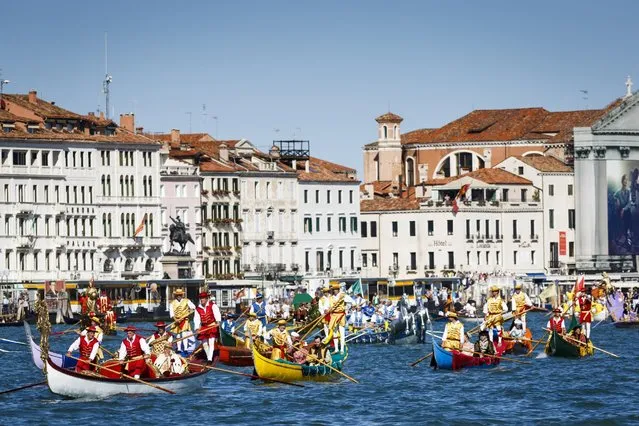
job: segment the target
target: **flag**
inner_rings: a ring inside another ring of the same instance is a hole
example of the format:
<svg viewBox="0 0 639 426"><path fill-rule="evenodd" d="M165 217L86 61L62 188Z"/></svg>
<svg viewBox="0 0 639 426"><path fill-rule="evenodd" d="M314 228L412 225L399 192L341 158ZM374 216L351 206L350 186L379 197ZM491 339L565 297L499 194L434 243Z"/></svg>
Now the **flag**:
<svg viewBox="0 0 639 426"><path fill-rule="evenodd" d="M553 283L545 288L539 295L539 299L546 300L552 297L556 296L556 284Z"/></svg>
<svg viewBox="0 0 639 426"><path fill-rule="evenodd" d="M582 273L578 278L573 289L573 297L576 297L577 292L581 291L585 291L585 277Z"/></svg>
<svg viewBox="0 0 639 426"><path fill-rule="evenodd" d="M144 216L142 219L140 225L136 228L133 238L137 237L139 233L140 233L144 230L144 226L147 219L147 215L146 212Z"/></svg>
<svg viewBox="0 0 639 426"><path fill-rule="evenodd" d="M460 189L455 197L452 202L452 212L455 216L459 210L458 200L460 200L465 197L466 194L470 186L470 184L464 184Z"/></svg>
<svg viewBox="0 0 639 426"><path fill-rule="evenodd" d="M452 210L453 214L457 214L458 210L459 212L459 207L457 202L457 198L454 198L452 202Z"/></svg>
<svg viewBox="0 0 639 426"><path fill-rule="evenodd" d="M244 297L245 293L245 289L243 288L241 289L235 293L234 297L235 299L239 299L243 297Z"/></svg>
<svg viewBox="0 0 639 426"><path fill-rule="evenodd" d="M348 293L351 294L357 295L359 294L363 296L363 292L362 288L361 279L359 279L349 288Z"/></svg>

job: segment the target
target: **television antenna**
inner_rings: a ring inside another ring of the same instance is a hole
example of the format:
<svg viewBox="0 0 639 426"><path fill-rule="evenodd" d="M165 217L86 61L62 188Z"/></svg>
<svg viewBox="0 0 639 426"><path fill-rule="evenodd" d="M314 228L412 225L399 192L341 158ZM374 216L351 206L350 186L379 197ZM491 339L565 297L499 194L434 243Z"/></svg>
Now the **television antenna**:
<svg viewBox="0 0 639 426"><path fill-rule="evenodd" d="M582 98L585 102L585 108L588 109L588 99L589 99L588 95L589 93L587 89L582 89L578 91L582 93Z"/></svg>
<svg viewBox="0 0 639 426"><path fill-rule="evenodd" d="M109 87L112 82L112 76L108 72L108 34L109 33L105 32L105 78L103 82L103 92L105 95L105 112L107 120L110 116L110 91Z"/></svg>

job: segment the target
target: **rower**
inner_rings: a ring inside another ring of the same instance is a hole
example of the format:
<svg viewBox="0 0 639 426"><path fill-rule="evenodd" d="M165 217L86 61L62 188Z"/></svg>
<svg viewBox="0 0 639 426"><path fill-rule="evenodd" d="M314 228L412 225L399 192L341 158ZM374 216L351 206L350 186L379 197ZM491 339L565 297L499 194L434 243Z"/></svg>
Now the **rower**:
<svg viewBox="0 0 639 426"><path fill-rule="evenodd" d="M226 318L222 321L221 326L222 328L227 334L232 335L235 333L235 321L234 323L235 315L230 313L226 314Z"/></svg>
<svg viewBox="0 0 639 426"><path fill-rule="evenodd" d="M273 346L271 357L272 360L277 360L282 358L286 359L286 353L289 347L292 346L292 342L291 337L286 329L286 320L281 319L277 323L277 328L272 329L268 334L272 341L272 348Z"/></svg>
<svg viewBox="0 0 639 426"><path fill-rule="evenodd" d="M345 349L345 327L346 323L345 310L345 299L346 295L341 291L341 287L339 283L332 284L333 294L330 299L331 306L330 311L330 321L328 329L334 332L335 328L338 328L339 334L339 338L334 335L333 340L333 344L336 352L344 353Z"/></svg>
<svg viewBox="0 0 639 426"><path fill-rule="evenodd" d="M179 355L172 351L171 347L171 345L164 346L162 353L158 355L153 365L160 371L163 376L176 376L184 374L185 370L185 365L183 359Z"/></svg>
<svg viewBox="0 0 639 426"><path fill-rule="evenodd" d="M464 343L464 325L459 321L456 312L449 311L446 316L449 320L445 327L442 337L442 348L443 348L449 351L456 350L461 350Z"/></svg>
<svg viewBox="0 0 639 426"><path fill-rule="evenodd" d="M96 331L95 330L97 340L101 343L103 339L104 335L104 331L103 330L100 326L100 320L96 315L94 312L90 312L88 315L90 322L89 326L93 326L94 327ZM79 334L84 337L87 333L86 329Z"/></svg>
<svg viewBox="0 0 639 426"><path fill-rule="evenodd" d="M523 321L518 317L514 320L513 325L513 329L512 327L509 333L510 337L517 340L523 338L525 334L525 330L523 328Z"/></svg>
<svg viewBox="0 0 639 426"><path fill-rule="evenodd" d="M107 310L105 314L104 321L105 328L109 331L114 332L112 331L116 330L116 326L117 318L115 313L111 304L107 305Z"/></svg>
<svg viewBox="0 0 639 426"><path fill-rule="evenodd" d="M261 293L257 293L255 301L251 304L250 311L251 313L255 313L257 318L262 324L263 329L265 330L268 320L266 304Z"/></svg>
<svg viewBox="0 0 639 426"><path fill-rule="evenodd" d="M489 340L489 333L486 329L479 332L478 339L474 345L474 352L473 356L478 357L486 355L495 355L495 348L493 342Z"/></svg>
<svg viewBox="0 0 639 426"><path fill-rule="evenodd" d="M577 294L577 299L576 301L580 309L579 318L579 322L584 328L585 337L588 339L590 338L590 334L592 318L592 300L591 295L587 294L583 292L579 291Z"/></svg>
<svg viewBox="0 0 639 426"><path fill-rule="evenodd" d="M308 346L306 342L302 340L300 335L296 332L291 332L292 345L292 349L290 354L294 362L298 364L305 364L307 359L308 353Z"/></svg>
<svg viewBox="0 0 639 426"><path fill-rule="evenodd" d="M171 331L178 338L177 349L179 352L183 352L187 350L188 346L187 342L192 339L182 339L191 334L191 326L188 317L191 312L195 310L195 305L188 299L184 297L184 292L180 287L173 292L175 298L169 306L169 315L174 321Z"/></svg>
<svg viewBox="0 0 639 426"><path fill-rule="evenodd" d="M164 321L160 321L155 323L157 330L154 334L151 335L147 341L151 348L152 356L151 355L153 361L160 355L164 352L165 347L171 348L173 340L173 335L166 331L166 325Z"/></svg>
<svg viewBox="0 0 639 426"><path fill-rule="evenodd" d="M151 350L146 340L141 336L136 334L137 328L131 325L126 327L127 337L123 340L118 353L118 357L120 361L130 360L126 363L124 368L127 374L137 379L145 373L147 368L145 360L150 358Z"/></svg>
<svg viewBox="0 0 639 426"><path fill-rule="evenodd" d="M566 332L565 322L562 316L562 308L554 308L553 311L553 317L550 318L546 326L547 329L562 334Z"/></svg>
<svg viewBox="0 0 639 426"><path fill-rule="evenodd" d="M215 349L215 342L219 335L218 324L222 318L218 306L213 302L209 301L209 294L204 291L199 294L200 303L196 308L194 318L194 328L198 333L197 338L201 341L209 363L212 363Z"/></svg>
<svg viewBox="0 0 639 426"><path fill-rule="evenodd" d="M571 335L573 340L577 341L580 344L585 345L587 344L589 339L582 332L582 325L578 325L568 334Z"/></svg>
<svg viewBox="0 0 639 426"><path fill-rule="evenodd" d="M497 330L498 334L498 344L500 344L501 346L502 334L501 335L503 320L503 315L508 309L506 302L500 297L500 289L496 286L492 286L490 290L492 294L488 299L484 307L485 320L481 326L481 330L487 329L489 332L489 339L492 343L494 336L494 330Z"/></svg>
<svg viewBox="0 0 639 426"><path fill-rule="evenodd" d="M323 317L322 322L323 324L324 334L328 336L329 332L328 328L330 321L330 314L329 312L331 303L330 298L330 286L326 286L322 288L323 296L319 299L318 304L318 308L319 312Z"/></svg>
<svg viewBox="0 0 639 426"><path fill-rule="evenodd" d="M528 295L522 291L522 287L523 287L521 283L517 283L515 286L515 291L512 297L512 301L511 302L513 315L519 317L522 323L522 326L524 330L527 328L526 317L525 311L529 310L532 306L532 303Z"/></svg>
<svg viewBox="0 0 639 426"><path fill-rule="evenodd" d="M263 336L262 322L257 318L257 314L254 312L250 312L248 315L249 317L244 326L245 344L247 348L251 348L251 339L254 341L258 340L259 338Z"/></svg>
<svg viewBox="0 0 639 426"><path fill-rule="evenodd" d="M330 364L332 362L332 358L328 352L326 347L322 342L321 336L317 335L309 346L308 349L308 355L307 360L310 365L315 365L322 361L326 362Z"/></svg>
<svg viewBox="0 0 639 426"><path fill-rule="evenodd" d="M88 370L94 370L94 367L89 364L91 362L95 362L99 349L100 343L96 337L96 328L93 326L89 326L84 330L85 335L78 337L69 347L66 355L70 357L74 351L79 350L80 356L75 368L75 372L82 372Z"/></svg>

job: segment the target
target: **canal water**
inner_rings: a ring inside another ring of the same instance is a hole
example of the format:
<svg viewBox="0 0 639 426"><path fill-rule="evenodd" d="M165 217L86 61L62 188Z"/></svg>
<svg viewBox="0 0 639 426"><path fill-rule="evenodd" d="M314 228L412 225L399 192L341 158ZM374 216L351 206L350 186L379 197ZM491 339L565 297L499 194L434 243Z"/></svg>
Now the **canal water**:
<svg viewBox="0 0 639 426"><path fill-rule="evenodd" d="M605 321L594 328L592 338L595 345L619 355L617 359L600 352L589 358L576 360L545 357L541 344L533 357L514 359L531 362L527 365L505 361L495 369L472 369L455 372L430 370L428 360L410 368L410 363L431 351L431 344L403 346L379 345L352 345L344 371L361 383L355 384L343 379L335 383L306 383L304 389L278 384L265 384L242 377L215 372L210 373L203 389L191 395L117 396L102 400L68 399L52 394L45 385L0 396L0 425L73 424L101 425L122 424L248 424L252 425L289 424L475 424L479 425L494 424L639 424L639 408L636 402L639 374L637 329L618 329ZM0 353L0 391L43 380L42 374L33 364L27 347L0 341L0 349L17 352ZM544 313L533 313L528 319L535 338L539 338L547 318ZM25 341L24 330L19 327L0 328L0 338ZM73 339L71 335L51 338L52 351L64 352ZM118 337L107 337L104 343L108 349L119 347ZM443 322L434 322L435 330L443 330ZM150 324L136 326L152 328ZM56 325L55 330L65 329Z"/></svg>

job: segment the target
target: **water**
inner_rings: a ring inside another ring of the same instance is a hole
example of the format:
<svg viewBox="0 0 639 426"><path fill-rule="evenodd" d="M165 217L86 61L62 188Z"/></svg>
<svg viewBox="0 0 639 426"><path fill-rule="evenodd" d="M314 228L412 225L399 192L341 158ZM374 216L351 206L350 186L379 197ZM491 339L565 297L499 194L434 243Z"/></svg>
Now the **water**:
<svg viewBox="0 0 639 426"><path fill-rule="evenodd" d="M357 385L343 379L336 383L305 383L305 388L257 382L243 377L210 372L204 388L198 393L189 395L116 396L103 400L74 400L53 395L45 385L0 396L0 424L130 424L135 423L194 424L390 424L406 423L453 424L575 424L586 421L590 424L639 424L639 408L633 405L639 368L637 350L637 330L616 328L608 323L602 323L591 333L595 345L622 356L618 360L598 351L594 357L578 360L545 357L540 344L534 357L515 359L531 361L530 366L504 361L495 369L473 369L456 372L430 370L428 359L414 368L407 365L431 351L430 345L393 346L385 345L351 346L345 372L361 382ZM21 351L0 354L0 391L42 380L42 374L33 366L27 347L0 341L0 349ZM528 316L535 338L539 338L547 317L540 312ZM25 337L22 328L0 328L0 337L23 341ZM72 340L71 336L51 338L53 351L63 352ZM105 343L109 349L119 346L119 339L108 338ZM436 321L434 329L443 329L443 323Z"/></svg>

